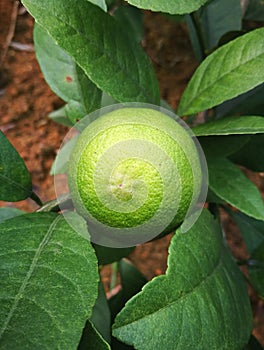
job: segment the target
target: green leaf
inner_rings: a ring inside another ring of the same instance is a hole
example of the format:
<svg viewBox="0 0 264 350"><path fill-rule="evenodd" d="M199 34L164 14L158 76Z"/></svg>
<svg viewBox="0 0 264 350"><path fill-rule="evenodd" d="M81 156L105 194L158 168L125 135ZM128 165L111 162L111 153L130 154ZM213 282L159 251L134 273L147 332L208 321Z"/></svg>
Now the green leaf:
<svg viewBox="0 0 264 350"><path fill-rule="evenodd" d="M252 335L251 336L250 340L248 344L245 348L244 350L263 350L263 348L257 339Z"/></svg>
<svg viewBox="0 0 264 350"><path fill-rule="evenodd" d="M128 2L129 3L137 7L144 9L146 9L159 12L163 12L173 14L184 14L192 12L197 10L204 4L209 0L191 0L187 1L181 0L164 0L160 1L142 0L127 0Z"/></svg>
<svg viewBox="0 0 264 350"><path fill-rule="evenodd" d="M121 310L125 305L126 302L133 296L138 293L147 282L146 278L140 272L130 261L126 259L121 259L118 264L118 270L120 275L121 281L121 289L116 295L112 296L109 300L109 304L113 321L116 316Z"/></svg>
<svg viewBox="0 0 264 350"><path fill-rule="evenodd" d="M239 150L236 153L231 155L230 158L232 161L249 169L258 172L263 172L264 170L264 134L259 134L261 135L253 135L247 143Z"/></svg>
<svg viewBox="0 0 264 350"><path fill-rule="evenodd" d="M65 113L67 117L71 122L72 125L76 124L81 118L87 115L87 114L83 105L76 101L72 100L65 105Z"/></svg>
<svg viewBox="0 0 264 350"><path fill-rule="evenodd" d="M114 339L111 344L112 348L112 350L137 350L132 346L131 346L119 341L115 338L112 339Z"/></svg>
<svg viewBox="0 0 264 350"><path fill-rule="evenodd" d="M144 286L142 291L131 299L117 316L113 329L113 335L119 339L129 344L133 344L136 349L141 350L166 349L176 349L180 350L193 349L199 350L212 349L240 350L247 343L250 336L252 325L252 318L247 289L243 276L233 260L229 252L223 242L219 227L208 212L204 210L196 223L188 232L183 234L179 228L172 240L169 250L168 269L165 275L155 278Z"/></svg>
<svg viewBox="0 0 264 350"><path fill-rule="evenodd" d="M263 98L264 90L264 84L261 84L251 90L223 103L215 108L215 112L216 118L221 118L228 115L253 115L264 116L264 102Z"/></svg>
<svg viewBox="0 0 264 350"><path fill-rule="evenodd" d="M1 148L0 157L0 200L13 202L22 200L27 198L31 196L32 191L32 187L31 178L22 158L20 156L16 150L5 136L0 129L0 150Z"/></svg>
<svg viewBox="0 0 264 350"><path fill-rule="evenodd" d="M1 276L0 301L1 305L0 312L1 325L0 332L0 349L75 349L79 342L85 322L91 315L97 295L98 275L96 258L90 242L71 228L62 215L58 215L54 213L34 213L23 215L6 221L0 225L0 262ZM76 214L70 213L67 220L72 220L82 228L86 227L85 221Z"/></svg>
<svg viewBox="0 0 264 350"><path fill-rule="evenodd" d="M107 10L107 5L105 1L106 0L86 0L96 5L106 12Z"/></svg>
<svg viewBox="0 0 264 350"><path fill-rule="evenodd" d="M202 31L204 35L204 42L205 46L208 51L217 46L218 43L221 37L228 32L232 31L236 31L241 29L242 21L242 13L241 9L240 0L213 0L208 3L205 7L201 9L200 14L200 20Z"/></svg>
<svg viewBox="0 0 264 350"><path fill-rule="evenodd" d="M77 66L69 54L64 51L47 32L39 25L35 23L34 32L34 44L37 58L44 76L51 89L61 98L65 101L68 102L74 101L78 105L78 110L81 110L82 114L79 118L90 112L99 108L101 100L101 91L90 81L81 68Z"/></svg>
<svg viewBox="0 0 264 350"><path fill-rule="evenodd" d="M85 72L88 76L99 88L107 93L120 102L138 102L159 103L159 90L157 80L152 66L148 58L140 45L128 35L113 17L103 11L98 7L85 0L58 0L55 2L51 0L46 0L44 3L37 0L23 0L23 3L27 9L35 18L49 33L62 49L64 49Z"/></svg>
<svg viewBox="0 0 264 350"><path fill-rule="evenodd" d="M250 276L251 284L252 282L253 287L259 295L263 298L264 298L264 242L262 242L262 244L255 249L250 258L250 263L248 267L248 271Z"/></svg>
<svg viewBox="0 0 264 350"><path fill-rule="evenodd" d="M190 40L194 53L199 63L200 62L204 59L205 52L204 54L204 49L202 39L200 33L197 29L197 23L196 19L197 17L197 13L195 14L189 14L185 15L185 17L188 28Z"/></svg>
<svg viewBox="0 0 264 350"><path fill-rule="evenodd" d="M223 158L208 158L207 161L209 176L209 188L219 197L249 216L260 220L264 220L264 205L257 187L247 178L237 166L227 159Z"/></svg>
<svg viewBox="0 0 264 350"><path fill-rule="evenodd" d="M94 243L93 245L96 253L99 265L105 265L118 261L124 257L125 257L134 250L134 247L122 248L114 248L98 245Z"/></svg>
<svg viewBox="0 0 264 350"><path fill-rule="evenodd" d="M248 6L246 10L245 17L246 20L255 21L264 21L264 4L262 0L250 0Z"/></svg>
<svg viewBox="0 0 264 350"><path fill-rule="evenodd" d="M140 43L143 38L144 33L143 16L142 11L134 7L130 6L126 5L120 6L117 9L114 13L115 18L116 18L123 27L126 32L134 39L138 42Z"/></svg>
<svg viewBox="0 0 264 350"><path fill-rule="evenodd" d="M250 90L264 81L264 70L262 69L264 64L264 45L263 40L264 32L264 28L260 28L252 31L232 41L216 50L203 61L195 72L185 90L180 102L178 112L179 115L187 115L208 109Z"/></svg>
<svg viewBox="0 0 264 350"><path fill-rule="evenodd" d="M105 293L103 284L100 281L98 288L98 295L97 299L93 308L92 316L91 316L90 320L97 330L108 343L112 342L111 341L111 317L110 312Z"/></svg>
<svg viewBox="0 0 264 350"><path fill-rule="evenodd" d="M34 46L37 58L45 79L53 91L62 99L67 102L73 99L77 101L80 100L78 85L78 81L75 70L76 66L71 57L63 50L56 43L52 37L48 34L46 30L36 23L34 24Z"/></svg>
<svg viewBox="0 0 264 350"><path fill-rule="evenodd" d="M220 135L241 134L253 134L264 133L264 117L260 116L230 116L220 119L219 119L195 126L192 130L196 136Z"/></svg>
<svg viewBox="0 0 264 350"><path fill-rule="evenodd" d="M203 136L198 138L199 142L202 147L206 157L224 157L229 156L236 152L244 146L250 139L250 135L228 135L224 136Z"/></svg>
<svg viewBox="0 0 264 350"><path fill-rule="evenodd" d="M207 54L211 52L217 45L220 46L223 39L227 40L225 43L233 39L241 28L242 20L242 12L239 0L214 0L209 2L199 10L189 15L186 15L186 19L190 35L190 39L196 56L199 62L203 60Z"/></svg>
<svg viewBox="0 0 264 350"><path fill-rule="evenodd" d="M0 210L0 223L8 219L25 214L25 212L20 210L16 208L10 207L1 207Z"/></svg>
<svg viewBox="0 0 264 350"><path fill-rule="evenodd" d="M127 259L121 259L118 264L118 268L120 275L122 286L123 295L126 299L126 301L128 300L134 295L139 292L147 281L146 279L138 269Z"/></svg>
<svg viewBox="0 0 264 350"><path fill-rule="evenodd" d="M73 124L69 118L67 117L66 112L66 105L64 105L64 106L48 114L48 117L55 122L62 125L71 127Z"/></svg>
<svg viewBox="0 0 264 350"><path fill-rule="evenodd" d="M223 200L217 196L214 192L209 189L211 188L208 188L207 199L206 197L206 202L218 204L223 204Z"/></svg>
<svg viewBox="0 0 264 350"><path fill-rule="evenodd" d="M231 211L228 213L230 213L238 227L242 235L243 239L245 242L247 249L250 255L263 241L264 243L264 221L254 219L240 212L237 212Z"/></svg>
<svg viewBox="0 0 264 350"><path fill-rule="evenodd" d="M146 279L136 267L127 259L121 259L118 264L118 270L120 275L121 283L121 290L116 294L112 296L109 300L109 306L111 311L112 323L113 323L116 316L121 310L125 306L126 302L136 294L141 291L142 287L147 283ZM116 338L112 337L112 341L111 344L114 350L133 350L134 348L118 341Z"/></svg>
<svg viewBox="0 0 264 350"><path fill-rule="evenodd" d="M115 104L118 102L112 98L112 97L107 94L108 93L103 92L101 102L101 108L111 105Z"/></svg>
<svg viewBox="0 0 264 350"><path fill-rule="evenodd" d="M66 143L63 146L59 151L53 163L50 171L50 175L54 175L66 173L67 172L68 162L72 151L77 140L77 137L74 137L71 139Z"/></svg>
<svg viewBox="0 0 264 350"><path fill-rule="evenodd" d="M111 350L110 346L103 338L92 323L93 322L87 321L86 325L83 332L81 340L78 347L78 350L92 350L90 349L99 350Z"/></svg>

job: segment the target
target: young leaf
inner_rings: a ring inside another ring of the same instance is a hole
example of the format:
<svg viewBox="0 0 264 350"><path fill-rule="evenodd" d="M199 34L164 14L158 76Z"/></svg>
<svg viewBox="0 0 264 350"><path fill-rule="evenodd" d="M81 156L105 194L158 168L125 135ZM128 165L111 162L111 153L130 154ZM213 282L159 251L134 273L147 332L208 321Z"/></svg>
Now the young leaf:
<svg viewBox="0 0 264 350"><path fill-rule="evenodd" d="M16 208L10 207L3 207L1 208L0 209L0 223L8 219L25 214L25 212L20 210Z"/></svg>
<svg viewBox="0 0 264 350"><path fill-rule="evenodd" d="M207 161L209 176L209 188L219 197L240 210L244 213L256 219L264 220L264 205L257 187L247 178L237 166L227 159L223 158L208 158Z"/></svg>
<svg viewBox="0 0 264 350"><path fill-rule="evenodd" d="M65 106L65 113L68 119L71 121L72 125L76 124L79 120L87 114L83 105L78 102L79 101L70 100Z"/></svg>
<svg viewBox="0 0 264 350"><path fill-rule="evenodd" d="M219 228L208 211L204 210L195 225L186 233L182 234L180 228L173 238L169 250L168 269L165 275L157 277L143 287L142 291L131 299L117 316L113 329L113 335L119 339L129 344L133 344L136 349L144 350L163 349L176 349L180 350L193 349L228 349L239 350L247 343L250 336L252 325L252 317L246 285L242 275L231 257L229 252L223 243Z"/></svg>
<svg viewBox="0 0 264 350"><path fill-rule="evenodd" d="M73 123L71 121L67 116L66 111L66 105L64 105L64 106L48 114L48 117L54 121L55 122L63 125L66 126L72 127Z"/></svg>
<svg viewBox="0 0 264 350"><path fill-rule="evenodd" d="M264 221L257 220L250 217L240 212L238 212L230 211L230 213L238 227L241 233L247 247L247 249L250 255L263 241L264 243Z"/></svg>
<svg viewBox="0 0 264 350"><path fill-rule="evenodd" d="M264 28L260 28L252 31L232 41L216 50L202 62L192 77L180 101L178 112L179 115L186 115L193 114L200 111L208 109L250 90L256 86L264 82L264 70L262 69L264 64L264 46L263 42Z"/></svg>
<svg viewBox="0 0 264 350"><path fill-rule="evenodd" d="M250 140L240 149L234 154L231 155L230 158L232 161L249 169L258 172L263 172L264 170L264 134L258 134L260 135L255 135L251 136Z"/></svg>
<svg viewBox="0 0 264 350"><path fill-rule="evenodd" d="M219 119L195 126L192 130L196 136L220 135L241 134L251 134L264 133L264 117L258 116L230 116L220 119Z"/></svg>
<svg viewBox="0 0 264 350"><path fill-rule="evenodd" d="M101 89L106 92L120 102L138 102L159 103L159 91L156 76L147 56L139 44L129 36L112 16L106 13L98 7L90 3L86 0L63 0L39 2L38 0L23 0L23 3L28 10L42 26L46 29L62 49L64 49L85 72L91 80Z"/></svg>
<svg viewBox="0 0 264 350"><path fill-rule="evenodd" d="M253 252L250 258L250 263L248 269L250 277L251 282L253 286L253 287L262 298L264 298L264 242L262 242L262 244L257 247Z"/></svg>
<svg viewBox="0 0 264 350"><path fill-rule="evenodd" d="M51 89L62 99L67 102L73 101L82 107L82 111L83 115L80 115L79 118L90 112L99 108L101 100L101 91L88 78L80 67L78 67L69 54L64 51L47 32L39 25L35 23L34 32L34 44L37 58L44 76Z"/></svg>
<svg viewBox="0 0 264 350"><path fill-rule="evenodd" d="M54 213L30 213L6 221L0 225L0 265L1 272L0 305L0 348L7 349L60 349L72 349L77 348L86 320L90 317L97 295L98 275L96 258L90 242L72 229L62 215L58 215ZM83 229L86 225L84 220L72 212L68 220L72 219Z"/></svg>
<svg viewBox="0 0 264 350"><path fill-rule="evenodd" d="M127 0L128 2L129 3L137 7L144 9L146 9L159 12L163 12L173 14L186 14L197 10L204 4L209 0L190 0L186 1L182 0L164 0L160 1L140 0Z"/></svg>
<svg viewBox="0 0 264 350"><path fill-rule="evenodd" d="M22 200L27 198L31 196L32 191L32 187L31 178L29 173L22 159L16 150L2 132L0 129L0 150L1 148L0 157L0 200L13 202Z"/></svg>

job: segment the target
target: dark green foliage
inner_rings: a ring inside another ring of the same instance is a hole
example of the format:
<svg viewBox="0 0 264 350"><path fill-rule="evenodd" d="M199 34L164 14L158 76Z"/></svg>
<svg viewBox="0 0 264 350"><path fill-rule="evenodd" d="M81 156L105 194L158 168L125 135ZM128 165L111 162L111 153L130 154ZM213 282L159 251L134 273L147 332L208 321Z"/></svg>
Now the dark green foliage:
<svg viewBox="0 0 264 350"><path fill-rule="evenodd" d="M216 349L220 350L263 349L252 335L252 317L246 282L226 244L220 221L219 209L224 208L238 227L247 248L249 259L243 263L247 265L249 281L260 297L264 298L264 204L258 189L244 174L242 166L254 171L264 171L264 27L247 32L243 26L244 20L264 21L263 1L251 0L241 8L239 0L168 0L164 1L132 0L127 2L96 0L22 0L23 4L36 20L34 38L36 54L45 79L55 93L66 102L65 106L49 115L53 120L71 127L80 119L99 108L119 102L140 102L167 105L160 98L158 83L151 61L142 47L144 32L142 8L181 16L186 19L193 48L200 63L181 97L178 112L181 116L186 116L205 153L209 172L208 210L204 210L198 220L185 234L179 227L170 244L167 273L148 282L138 270L125 259L134 248L117 249L91 244L86 222L72 211L71 200L67 194L43 205L33 192L30 175L22 159L4 134L0 131L0 200L15 202L31 196L41 207L38 213L26 214L8 206L0 209L0 266L1 272L0 285L0 348L8 350L62 349L97 350L149 350L158 349L199 350ZM98 272L101 266L113 262L120 279L120 290L108 299L103 289ZM71 139L59 153L51 170L52 175L65 173L75 139ZM53 213L67 208L68 214ZM69 224L69 219L75 222L74 229ZM195 119L199 112L203 118Z"/></svg>

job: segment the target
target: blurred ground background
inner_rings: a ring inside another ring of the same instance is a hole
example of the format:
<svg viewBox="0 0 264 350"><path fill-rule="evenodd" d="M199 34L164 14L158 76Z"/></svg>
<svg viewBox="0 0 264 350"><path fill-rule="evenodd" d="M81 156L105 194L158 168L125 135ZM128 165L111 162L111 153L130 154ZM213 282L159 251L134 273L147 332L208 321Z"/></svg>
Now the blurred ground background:
<svg viewBox="0 0 264 350"><path fill-rule="evenodd" d="M55 197L53 177L49 175L50 168L63 139L68 129L55 123L48 119L47 115L64 104L49 88L44 80L35 57L32 36L33 20L17 2L13 1L0 0L0 128L19 152L31 173L35 191L44 202ZM166 100L175 109L182 93L187 83L197 66L197 62L192 52L187 29L184 23L173 21L164 16L146 11L144 16L145 28L145 36L143 42L143 46L152 60L159 80L162 98ZM137 247L130 257L131 260L149 280L155 276L164 273L166 269L167 251L171 236L162 239ZM245 259L247 255L237 228L229 218L223 214L223 223L231 249L236 257L241 260ZM264 309L263 302L259 301L256 295L249 289L254 315L255 328L254 333L264 346ZM0 206L15 206L26 211L32 211L36 209L36 204L30 200L17 203L6 203L0 202ZM102 279L108 291L112 266L106 266L102 271ZM263 192L263 174L252 174L248 174Z"/></svg>

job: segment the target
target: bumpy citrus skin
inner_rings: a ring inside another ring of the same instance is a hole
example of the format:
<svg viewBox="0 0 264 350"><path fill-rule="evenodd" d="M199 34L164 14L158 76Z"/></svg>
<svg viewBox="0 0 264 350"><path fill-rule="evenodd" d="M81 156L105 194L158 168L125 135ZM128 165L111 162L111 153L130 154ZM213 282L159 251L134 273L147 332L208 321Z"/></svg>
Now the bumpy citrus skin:
<svg viewBox="0 0 264 350"><path fill-rule="evenodd" d="M122 229L134 228L140 231L142 227L152 230L158 227L160 232L169 232L183 221L190 205L197 196L201 181L201 172L198 154L190 134L177 122L161 112L147 108L122 108L102 116L93 122L81 133L70 158L68 176L69 187L73 202L77 211L91 223L101 223L107 227L118 228L122 235Z"/></svg>

